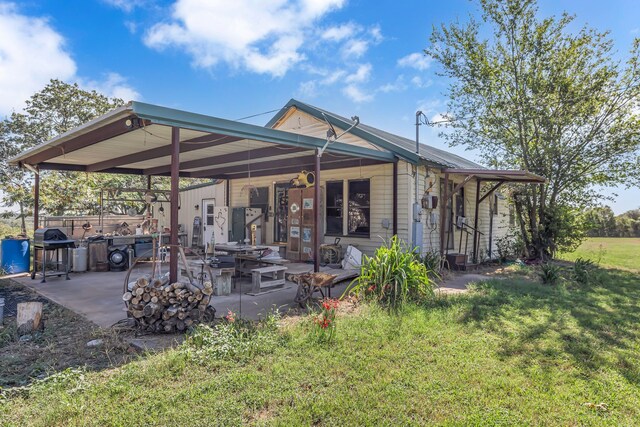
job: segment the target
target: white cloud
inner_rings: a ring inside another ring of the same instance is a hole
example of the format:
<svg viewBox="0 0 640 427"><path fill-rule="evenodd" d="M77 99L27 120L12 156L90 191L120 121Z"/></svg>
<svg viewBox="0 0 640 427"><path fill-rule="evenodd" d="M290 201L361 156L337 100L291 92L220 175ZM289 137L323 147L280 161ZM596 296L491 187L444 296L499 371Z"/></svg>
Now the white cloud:
<svg viewBox="0 0 640 427"><path fill-rule="evenodd" d="M77 66L70 53L66 50L64 38L44 18L22 15L14 4L0 4L0 116L9 114L13 111L20 111L31 96L45 87L51 79L58 79L68 82L77 82L83 89L96 90L109 96L122 98L126 100L140 99L140 94L127 83L125 78L116 73L106 73L103 81L87 80L77 75Z"/></svg>
<svg viewBox="0 0 640 427"><path fill-rule="evenodd" d="M373 100L373 95L369 92L364 91L363 89L358 86L354 84L349 84L343 89L343 93L354 102L359 103L367 102Z"/></svg>
<svg viewBox="0 0 640 427"><path fill-rule="evenodd" d="M368 81L372 70L371 64L363 64L359 66L356 72L346 77L346 83L362 83Z"/></svg>
<svg viewBox="0 0 640 427"><path fill-rule="evenodd" d="M343 6L345 0L300 0L289 2L282 0L237 0L233 1L177 0L174 5L170 21L153 26L146 34L145 43L150 47L160 50L171 47L183 48L190 54L195 66L206 68L212 67L221 61L237 68L245 68L253 72L269 74L278 77L283 76L292 67L306 58L302 48L310 38L315 24L328 13ZM335 32L334 37L338 37L340 32Z"/></svg>
<svg viewBox="0 0 640 427"><path fill-rule="evenodd" d="M136 0L135 1L129 0L101 0L105 3L111 6L122 10L128 13L132 11L136 6L141 6L142 0Z"/></svg>
<svg viewBox="0 0 640 427"><path fill-rule="evenodd" d="M0 115L9 114L13 109L18 110L24 107L24 102L34 93L44 87L51 78L70 79L75 75L76 65L65 47L64 39L50 26L46 19L30 17L19 14L15 5L11 4L0 4Z"/></svg>
<svg viewBox="0 0 640 427"><path fill-rule="evenodd" d="M94 90L107 96L112 97L119 98L125 101L136 100L140 100L141 96L134 88L127 83L127 79L119 74L118 73L110 72L105 75L105 80L101 81L80 81L79 85L85 89Z"/></svg>
<svg viewBox="0 0 640 427"><path fill-rule="evenodd" d="M405 91L408 88L403 75L399 75L396 79L396 82L388 83L379 87L377 91L385 93Z"/></svg>
<svg viewBox="0 0 640 427"><path fill-rule="evenodd" d="M431 59L425 55L420 53L413 53L399 59L397 62L398 66L403 67L408 67L423 71L429 68L431 63Z"/></svg>
<svg viewBox="0 0 640 427"><path fill-rule="evenodd" d="M339 42L354 35L358 30L359 32L359 27L352 23L348 23L339 26L335 26L328 28L322 32L321 37L322 39L327 40Z"/></svg>
<svg viewBox="0 0 640 427"><path fill-rule="evenodd" d="M411 80L411 82L415 87L420 88L425 88L430 87L433 83L434 82L430 79L425 81L419 76L414 76Z"/></svg>
<svg viewBox="0 0 640 427"><path fill-rule="evenodd" d="M342 49L342 56L345 58L354 58L356 59L362 57L366 53L369 48L369 41L361 39L352 39L345 43Z"/></svg>

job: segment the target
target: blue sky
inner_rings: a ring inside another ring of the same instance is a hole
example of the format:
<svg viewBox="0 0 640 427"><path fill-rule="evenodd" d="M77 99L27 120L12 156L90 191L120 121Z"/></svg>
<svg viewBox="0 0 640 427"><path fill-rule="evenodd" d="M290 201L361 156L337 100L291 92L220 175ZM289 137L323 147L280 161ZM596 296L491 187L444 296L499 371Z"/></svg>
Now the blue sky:
<svg viewBox="0 0 640 427"><path fill-rule="evenodd" d="M415 112L420 109L432 118L445 111L445 81L436 75L437 66L421 55L433 26L477 14L477 3L464 0L430 1L299 0L295 1L273 0L28 0L8 3L0 0L0 118L21 108L25 99L43 87L50 78L57 78L128 100L133 99L231 119L236 119L277 109L293 97L346 116L359 115L363 122L409 138L415 137ZM610 30L618 51L624 54L640 31L640 2L628 0L543 0L539 2L541 15L558 14L565 10L576 15L576 27L586 23L601 30ZM611 189L619 195L612 207L617 214L640 206L640 189ZM460 147L448 148L438 139L437 131L422 126L421 141L475 159L475 154ZM271 115L265 114L247 121L263 125Z"/></svg>

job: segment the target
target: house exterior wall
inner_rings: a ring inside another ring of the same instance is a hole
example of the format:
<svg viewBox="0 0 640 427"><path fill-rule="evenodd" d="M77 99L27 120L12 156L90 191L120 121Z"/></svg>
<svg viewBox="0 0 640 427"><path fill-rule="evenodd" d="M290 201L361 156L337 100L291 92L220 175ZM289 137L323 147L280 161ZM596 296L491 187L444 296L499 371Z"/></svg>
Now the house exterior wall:
<svg viewBox="0 0 640 427"><path fill-rule="evenodd" d="M344 181L345 199L348 180L370 179L370 234L368 238L344 235L340 236L329 235L324 237L323 243L333 243L336 236L341 238L341 244L345 247L349 244L356 246L360 250L370 255L380 246L384 239L389 239L393 234L392 226L393 214L393 164L387 164L321 171L320 178L320 185L322 189L323 198L321 205L326 207L326 182L331 181ZM249 190L242 188L248 185L269 188L269 206L270 212L274 212L275 206L274 188L276 183L288 183L297 174L284 174L253 178L235 179L230 181L230 207L249 207ZM269 216L264 226L267 244L272 244L274 237L274 216ZM398 221L399 235L403 227L406 231L406 223ZM383 219L388 219L390 225L388 229L383 227ZM343 229L346 229L346 215L343 217ZM324 208L321 215L326 226Z"/></svg>
<svg viewBox="0 0 640 427"><path fill-rule="evenodd" d="M392 220L392 165L385 165L384 181L380 178L381 174L375 170L381 166L363 167L361 174L372 176L371 191L371 234L369 239L355 238L343 238L342 243L359 243L359 248L370 255L384 238L390 237L391 230L382 229L381 222L384 217ZM440 251L440 219L442 198L440 192L441 182L444 182L444 174L437 170L419 166L418 193L421 198L428 187L430 195L438 196L438 208L422 210L423 236L423 251ZM398 236L406 242L411 242L412 221L413 221L412 207L415 191L414 177L416 168L407 162L398 160ZM322 138L326 136L327 124L315 117L297 109L291 109L274 127L278 129ZM487 257L489 248L490 208L493 199L489 197L479 205L478 228L482 233L479 244L479 256ZM494 216L492 239L493 257L496 256L496 240L506 234L509 230L508 207L504 198L499 199L498 214ZM473 225L475 212L476 180L472 180L465 185L465 213L468 224ZM353 176L354 170L347 169L321 172L321 185L324 186L327 180L348 179ZM352 134L348 134L340 137L340 142L377 149L378 147ZM282 179L286 183L292 176L259 178L251 184L258 186L264 186ZM455 243L453 251L458 251L461 231L455 228L452 239ZM233 195L238 193L245 183L233 186L231 191L233 203L237 203ZM274 225L270 224L267 233L267 241L272 241ZM463 177L451 176L454 187L462 181ZM473 250L473 236L469 235L468 254ZM491 183L481 185L481 194L488 190ZM273 185L270 185L270 203L273 203ZM334 238L327 236L324 241L329 244ZM248 194L245 200L239 203L248 203ZM463 236L462 251L465 244ZM335 129L339 134L341 129Z"/></svg>
<svg viewBox="0 0 640 427"><path fill-rule="evenodd" d="M225 182L219 184L211 185L184 190L180 192L180 199L179 222L187 233L188 243L190 247L193 236L193 224L195 215L203 218L203 199L215 199L216 206L224 206L225 202ZM165 222L168 227L169 221L169 208L165 205L165 211L166 217ZM197 204L199 209L194 209Z"/></svg>

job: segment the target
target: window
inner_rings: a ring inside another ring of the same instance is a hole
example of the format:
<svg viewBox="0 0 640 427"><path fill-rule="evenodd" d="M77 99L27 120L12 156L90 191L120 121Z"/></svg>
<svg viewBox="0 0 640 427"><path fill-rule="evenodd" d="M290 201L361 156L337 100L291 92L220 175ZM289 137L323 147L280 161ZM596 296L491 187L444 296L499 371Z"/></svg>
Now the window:
<svg viewBox="0 0 640 427"><path fill-rule="evenodd" d="M460 222L459 217L465 217L465 203L464 192L464 188L463 186L455 196L456 204L455 202L456 214L456 226L460 225L459 220Z"/></svg>
<svg viewBox="0 0 640 427"><path fill-rule="evenodd" d="M370 233L370 180L359 180L357 181L349 181L348 186L348 235L359 236L364 236L368 237Z"/></svg>
<svg viewBox="0 0 640 427"><path fill-rule="evenodd" d="M494 202L493 211L493 215L498 215L498 201L499 199L497 194L494 194Z"/></svg>
<svg viewBox="0 0 640 427"><path fill-rule="evenodd" d="M343 181L337 182L327 182L326 187L326 234L331 235L343 235Z"/></svg>

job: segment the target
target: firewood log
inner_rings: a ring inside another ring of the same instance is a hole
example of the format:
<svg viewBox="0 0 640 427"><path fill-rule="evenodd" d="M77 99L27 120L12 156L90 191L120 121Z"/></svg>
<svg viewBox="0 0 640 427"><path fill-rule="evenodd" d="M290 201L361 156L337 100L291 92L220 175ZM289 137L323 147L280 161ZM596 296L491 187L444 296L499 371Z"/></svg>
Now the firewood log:
<svg viewBox="0 0 640 427"><path fill-rule="evenodd" d="M143 297L143 301L147 303L150 301L151 301L151 296L150 294L145 292L142 297Z"/></svg>
<svg viewBox="0 0 640 427"><path fill-rule="evenodd" d="M123 301L130 301L132 298L132 293L130 292L125 292L122 297Z"/></svg>
<svg viewBox="0 0 640 427"><path fill-rule="evenodd" d="M150 301L152 302L150 303L156 303L156 305L159 301L159 298L156 296L152 296Z"/></svg>
<svg viewBox="0 0 640 427"><path fill-rule="evenodd" d="M131 302L131 304L135 305L139 304L141 299L138 297L133 297L130 302Z"/></svg>
<svg viewBox="0 0 640 427"><path fill-rule="evenodd" d="M139 287L135 289L134 294L138 296L140 296L145 292L144 288Z"/></svg>

